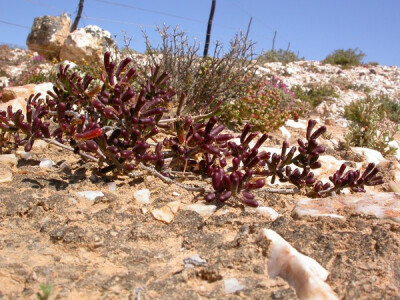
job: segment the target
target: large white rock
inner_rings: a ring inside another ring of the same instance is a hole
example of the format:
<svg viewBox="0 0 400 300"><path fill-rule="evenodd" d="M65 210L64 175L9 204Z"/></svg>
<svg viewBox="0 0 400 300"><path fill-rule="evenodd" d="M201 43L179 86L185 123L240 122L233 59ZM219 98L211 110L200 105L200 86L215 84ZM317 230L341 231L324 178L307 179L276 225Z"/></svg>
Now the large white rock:
<svg viewBox="0 0 400 300"><path fill-rule="evenodd" d="M373 149L362 147L351 147L351 149L352 151L365 157L368 163L374 163L377 165L382 162L386 161L385 159L379 151Z"/></svg>
<svg viewBox="0 0 400 300"><path fill-rule="evenodd" d="M313 259L300 253L294 248L275 231L268 229L262 229L260 235L259 240L267 239L272 243L271 247L271 251L268 262L268 273L271 278L280 277L287 281L292 286L293 286L299 299L315 300L326 299L338 299L337 297L330 287L326 282L329 272Z"/></svg>
<svg viewBox="0 0 400 300"><path fill-rule="evenodd" d="M116 51L116 46L111 36L110 32L106 31L95 25L89 25L83 28L80 28L69 34L60 51L60 58L63 60L68 60L78 62L84 60L90 64L97 64L102 63L104 53L107 51Z"/></svg>

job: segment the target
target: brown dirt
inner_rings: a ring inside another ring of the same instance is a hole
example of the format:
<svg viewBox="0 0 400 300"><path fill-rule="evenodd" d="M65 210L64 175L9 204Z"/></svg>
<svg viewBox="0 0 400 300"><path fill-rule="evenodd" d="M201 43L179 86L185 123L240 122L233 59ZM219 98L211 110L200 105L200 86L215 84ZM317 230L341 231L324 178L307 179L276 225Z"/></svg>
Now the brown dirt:
<svg viewBox="0 0 400 300"><path fill-rule="evenodd" d="M160 207L171 201L179 199L182 203L203 202L201 198L174 185L168 185L150 175L133 179L123 178L116 179L117 191L109 191L106 179L92 176L92 165L53 147L30 160L20 159L15 169L13 182L0 184L0 299L35 299L41 283L50 283L53 287L52 299L296 299L295 292L283 279L269 279L267 267L268 246L257 244L256 239L261 227L275 230L298 250L314 259L331 272L328 282L341 299L400 299L400 224L361 215L347 214L346 221L324 218L292 219L291 211L298 196L270 195L259 195L259 199L280 213L281 217L272 222L248 208L232 203L219 206L215 214L206 220L194 211L180 210L169 225L154 219L150 213L143 214L140 207L133 199L133 191L147 187L151 192L152 203L149 210ZM106 195L93 201L77 199L73 193L84 190L101 190ZM248 288L232 294L225 294L224 279L235 278ZM185 268L182 260L196 254L207 261L207 265ZM49 172L39 168L39 157L48 157L58 164ZM72 169L68 175L59 166L65 161ZM173 191L179 192L180 197L172 196Z"/></svg>

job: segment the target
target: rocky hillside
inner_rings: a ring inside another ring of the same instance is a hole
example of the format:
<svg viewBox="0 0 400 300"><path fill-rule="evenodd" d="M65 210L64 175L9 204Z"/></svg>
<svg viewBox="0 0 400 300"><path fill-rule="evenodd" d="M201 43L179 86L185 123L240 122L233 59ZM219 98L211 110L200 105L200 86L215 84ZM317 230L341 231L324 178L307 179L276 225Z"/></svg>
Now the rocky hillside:
<svg viewBox="0 0 400 300"><path fill-rule="evenodd" d="M263 66L258 68L260 75L274 75L280 78L290 87L298 85L306 90L314 87L323 86L331 86L339 96L337 99L326 99L317 107L315 112L323 117L327 117L335 119L336 124L343 127L347 122L342 118L344 111L344 107L352 102L365 98L367 94L375 96L383 94L388 96L393 99L397 99L400 103L400 68L395 66L364 65L345 69L329 64L323 64L318 61L299 61L284 65L280 63L268 63Z"/></svg>

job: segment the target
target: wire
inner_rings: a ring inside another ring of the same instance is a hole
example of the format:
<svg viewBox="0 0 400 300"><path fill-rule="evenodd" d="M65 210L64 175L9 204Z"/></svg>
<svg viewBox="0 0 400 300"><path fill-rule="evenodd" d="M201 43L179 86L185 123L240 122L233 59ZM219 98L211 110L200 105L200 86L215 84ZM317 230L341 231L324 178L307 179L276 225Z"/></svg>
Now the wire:
<svg viewBox="0 0 400 300"><path fill-rule="evenodd" d="M59 12L61 11L65 11L65 10L58 7L57 7L43 3L38 1L32 0L25 0L25 1L35 4L39 5L43 7L46 7ZM71 16L71 13L67 13L70 14Z"/></svg>
<svg viewBox="0 0 400 300"><path fill-rule="evenodd" d="M161 15L172 17L185 20L190 21L196 22L204 24L205 22L201 20L189 18L172 14L166 13L159 11L143 8L130 5L122 3L112 1L102 0L95 0L95 1L104 3L116 6L124 7L142 11L148 12Z"/></svg>
<svg viewBox="0 0 400 300"><path fill-rule="evenodd" d="M17 24L2 20L0 20L0 23L4 23L5 24L14 26L22 28L30 29L32 28L24 25Z"/></svg>
<svg viewBox="0 0 400 300"><path fill-rule="evenodd" d="M99 21L114 23L118 23L126 25L130 25L140 27L158 28L156 26L146 25L130 22L123 21L117 20L108 19L104 18L100 18L87 16L82 16L83 19L85 19Z"/></svg>

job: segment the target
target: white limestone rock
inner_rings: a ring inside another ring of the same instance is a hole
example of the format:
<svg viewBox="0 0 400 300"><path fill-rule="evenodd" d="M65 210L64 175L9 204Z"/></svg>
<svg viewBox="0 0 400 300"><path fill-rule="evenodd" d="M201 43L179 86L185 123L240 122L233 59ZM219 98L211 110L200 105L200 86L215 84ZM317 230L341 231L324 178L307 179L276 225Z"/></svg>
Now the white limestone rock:
<svg viewBox="0 0 400 300"><path fill-rule="evenodd" d="M297 122L293 120L290 119L285 122L285 125L288 127L290 127L298 129L306 129L307 127L307 122L304 120L298 120Z"/></svg>
<svg viewBox="0 0 400 300"><path fill-rule="evenodd" d="M352 151L365 157L368 163L374 163L377 165L382 162L386 161L386 160L379 151L373 149L362 147L351 147L351 149Z"/></svg>
<svg viewBox="0 0 400 300"><path fill-rule="evenodd" d="M75 195L79 198L81 198L86 199L91 201L95 201L97 197L102 197L105 195L100 191L83 191L79 192L75 192Z"/></svg>
<svg viewBox="0 0 400 300"><path fill-rule="evenodd" d="M279 217L279 213L274 210L274 209L270 207L266 207L260 206L255 209L255 210L257 213L264 217L266 217L274 221Z"/></svg>
<svg viewBox="0 0 400 300"><path fill-rule="evenodd" d="M238 291L242 290L246 288L247 287L239 283L239 281L235 278L224 279L225 293L227 294L234 293Z"/></svg>
<svg viewBox="0 0 400 300"><path fill-rule="evenodd" d="M196 204L188 204L182 207L183 210L187 210L194 211L201 215L203 218L207 218L211 216L216 210L217 207L214 205L209 205L198 203L194 203Z"/></svg>
<svg viewBox="0 0 400 300"><path fill-rule="evenodd" d="M169 224L174 218L176 214L179 210L181 205L181 201L173 201L162 207L161 208L152 210L151 213L155 219L163 222Z"/></svg>
<svg viewBox="0 0 400 300"><path fill-rule="evenodd" d="M293 210L292 214L294 217L301 218L307 216L313 216L330 217L344 219L344 214L350 212L375 216L380 219L390 219L396 222L400 222L400 194L384 192L385 193L369 193L342 195L337 195L320 199L310 199L306 198L298 200Z"/></svg>
<svg viewBox="0 0 400 300"><path fill-rule="evenodd" d="M300 253L278 234L274 231L269 229L262 229L259 239L268 239L271 243L271 251L268 262L268 273L271 278L279 276L288 282L292 286L293 286L299 299L315 300L324 299L338 299L337 297L330 287L326 282L329 272L313 259Z"/></svg>
<svg viewBox="0 0 400 300"><path fill-rule="evenodd" d="M150 191L147 189L143 189L141 190L135 191L133 194L133 196L136 202L142 205L147 205L151 203L150 196Z"/></svg>

